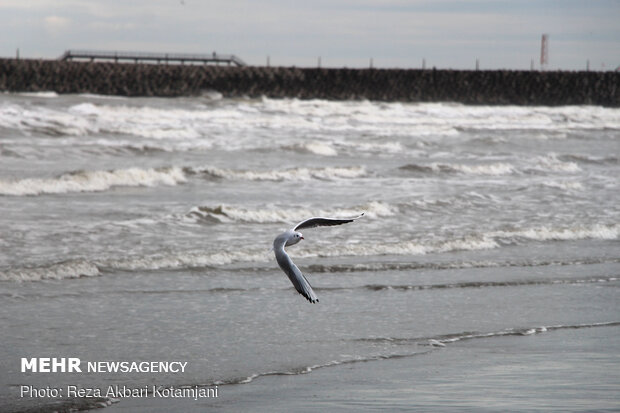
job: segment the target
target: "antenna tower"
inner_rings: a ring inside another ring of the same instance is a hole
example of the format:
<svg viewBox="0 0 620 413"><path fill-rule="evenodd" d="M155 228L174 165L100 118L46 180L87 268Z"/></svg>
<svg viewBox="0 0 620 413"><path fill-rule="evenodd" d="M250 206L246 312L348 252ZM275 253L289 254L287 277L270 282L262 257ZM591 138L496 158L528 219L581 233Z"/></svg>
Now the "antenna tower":
<svg viewBox="0 0 620 413"><path fill-rule="evenodd" d="M549 36L548 34L544 34L542 35L541 46L541 51L540 60L541 70L547 69L546 68L548 64L548 40Z"/></svg>

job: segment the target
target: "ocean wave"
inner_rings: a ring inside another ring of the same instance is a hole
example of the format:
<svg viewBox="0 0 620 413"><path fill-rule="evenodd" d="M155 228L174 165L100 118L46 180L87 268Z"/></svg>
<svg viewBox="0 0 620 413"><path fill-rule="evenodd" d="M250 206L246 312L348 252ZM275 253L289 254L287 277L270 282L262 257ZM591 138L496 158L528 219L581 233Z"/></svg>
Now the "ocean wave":
<svg viewBox="0 0 620 413"><path fill-rule="evenodd" d="M99 276L100 272L98 266L85 260L71 260L62 262L39 266L15 268L0 269L0 281L30 281L53 280L58 280L85 277L92 277Z"/></svg>
<svg viewBox="0 0 620 413"><path fill-rule="evenodd" d="M567 330L612 327L616 327L620 326L620 321L612 321L610 322L601 322L578 324L566 324L543 326L521 327L506 328L502 330L486 332L468 331L439 335L428 337L373 337L353 339L353 341L385 344L404 345L429 345L434 347L433 343L440 343L444 345L464 341L479 339L485 339L510 336L527 336L561 330Z"/></svg>
<svg viewBox="0 0 620 413"><path fill-rule="evenodd" d="M258 249L249 249L247 250L223 251L208 252L200 251L183 251L158 254L147 256L138 256L114 259L108 259L97 262L97 265L104 270L136 271L145 270L149 271L167 269L187 269L217 267L236 263L253 262L268 262L272 255L268 253L267 249L262 250Z"/></svg>
<svg viewBox="0 0 620 413"><path fill-rule="evenodd" d="M126 186L140 186L175 185L187 181L181 168L169 167L165 168L149 169L134 168L103 171L78 171L64 174L55 178L29 178L18 180L0 180L0 195L21 196L47 194L57 194L75 192L98 192L107 190L113 187Z"/></svg>
<svg viewBox="0 0 620 413"><path fill-rule="evenodd" d="M308 272L313 273L339 273L362 272L403 271L428 270L444 270L478 268L496 268L519 267L561 266L572 265L589 265L607 263L619 263L620 259L594 258L581 258L577 259L553 260L532 260L528 259L503 261L491 261L487 260L475 261L422 262L378 262L347 264L310 264L305 266Z"/></svg>
<svg viewBox="0 0 620 413"><path fill-rule="evenodd" d="M279 208L275 209L250 209L232 206L223 205L194 207L188 212L188 216L215 222L241 222L264 223L273 223L280 222L289 224L293 224L311 216L355 216L364 211L367 217L374 217L393 216L398 211L394 206L380 202L369 202L369 203L353 207L328 209L329 210L300 208L288 209Z"/></svg>
<svg viewBox="0 0 620 413"><path fill-rule="evenodd" d="M27 97L48 98L57 98L59 97L58 93L57 93L53 91L44 91L40 92L21 92L16 95Z"/></svg>
<svg viewBox="0 0 620 413"><path fill-rule="evenodd" d="M58 280L97 276L110 271L151 271L218 267L236 263L253 262L253 263L268 262L273 256L265 249L208 252L200 251L181 251L139 256L133 256L87 260L70 260L58 263L53 263L37 266L29 266L0 269L0 281L27 281Z"/></svg>
<svg viewBox="0 0 620 413"><path fill-rule="evenodd" d="M55 109L22 102L0 106L0 124L29 133L35 132L53 136L85 136L99 133L137 136L152 139L193 139L210 137L223 131L235 133L259 126L275 132L302 130L323 133L329 136L355 130L374 137L430 137L457 136L468 130L522 130L543 132L543 136L585 129L620 129L620 117L613 108L581 107L492 107L457 105L442 103L337 102L320 100L304 101L289 99L235 100L199 98L210 103L191 104L188 100L170 109L140 101L113 101L116 97L82 95L83 102ZM324 156L333 156L337 149L331 141L297 145L297 149ZM25 98L59 98L53 91L20 95Z"/></svg>
<svg viewBox="0 0 620 413"><path fill-rule="evenodd" d="M490 339L511 336L517 337L548 333L554 331L595 328L620 327L620 321L594 323L523 327L515 327L502 330L486 332L469 331L439 335L430 337L414 337L410 338L398 337L372 337L356 338L349 340L356 343L379 344L385 349L380 354L352 355L343 355L337 360L331 360L316 364L299 366L287 369L255 373L245 376L216 381L207 385L214 386L248 384L261 377L274 376L286 376L307 374L319 369L374 361L398 359L422 356L457 342L484 339ZM411 350L394 350L405 346L412 346ZM418 345L425 349L421 350ZM390 352L389 348L395 349Z"/></svg>
<svg viewBox="0 0 620 413"><path fill-rule="evenodd" d="M70 114L65 111L46 107L33 107L26 105L23 106L18 104L4 103L0 108L0 123L3 127L23 131L27 134L38 133L55 137L66 135L78 136L88 134L93 132L88 120Z"/></svg>
<svg viewBox="0 0 620 413"><path fill-rule="evenodd" d="M344 256L405 255L425 255L435 253L440 253L460 251L484 250L498 248L499 244L491 238L470 236L458 239L434 241L408 240L399 242L385 243L353 243L336 246L329 249L320 249L313 247L307 247L305 256L335 257Z"/></svg>
<svg viewBox="0 0 620 413"><path fill-rule="evenodd" d="M410 284L404 285L400 284L396 285L386 284L372 284L353 287L315 287L314 289L318 291L331 291L361 289L373 291L384 291L388 290L401 291L418 291L433 290L456 289L487 288L515 287L545 285L570 285L613 282L618 280L618 277L601 276L584 279L571 279L567 278L559 279L539 279L525 280L503 281L475 281L451 283L439 284L428 284L420 285Z"/></svg>
<svg viewBox="0 0 620 413"><path fill-rule="evenodd" d="M224 179L259 181L307 181L315 179L323 180L352 179L363 177L367 175L365 168L359 166L345 167L331 167L311 168L305 167L286 169L264 170L266 171L254 170L243 170L227 169L205 166L207 167L194 168L186 169L186 171L194 173L204 174L212 177Z"/></svg>
<svg viewBox="0 0 620 413"><path fill-rule="evenodd" d="M517 166L511 163L502 162L470 164L456 163L442 163L434 162L426 164L412 163L404 165L399 167L400 170L417 174L454 174L480 176L498 176L518 174L545 173L576 173L582 170L577 163L561 159L554 154L548 154L544 156L539 156L531 160L527 160L523 165Z"/></svg>
<svg viewBox="0 0 620 413"><path fill-rule="evenodd" d="M576 163L593 164L597 165L612 164L620 164L620 158L616 156L609 156L599 157L584 155L567 154L565 155L558 156L558 159L564 162Z"/></svg>
<svg viewBox="0 0 620 413"><path fill-rule="evenodd" d="M599 224L595 224L590 226L582 225L578 225L570 227L559 227L545 226L499 231L489 233L488 236L495 238L506 240L515 240L522 238L537 241L566 241L588 239L614 240L619 238L620 234L620 224L614 224L609 225Z"/></svg>
<svg viewBox="0 0 620 413"><path fill-rule="evenodd" d="M515 173L516 169L513 165L506 163L472 164L450 164L433 162L425 165L415 164L410 164L404 165L398 168L401 170L417 173L430 174L441 173L473 175L483 175L496 176L507 175Z"/></svg>
<svg viewBox="0 0 620 413"><path fill-rule="evenodd" d="M528 169L528 171L551 172L566 172L570 173L575 172L580 172L581 170L577 163L568 161L563 161L554 154L548 154L544 156L539 156L535 158L535 164Z"/></svg>
<svg viewBox="0 0 620 413"><path fill-rule="evenodd" d="M583 190L584 188L583 184L579 182L575 181L548 181L540 183L543 187L555 188L560 189L564 191L574 191Z"/></svg>
<svg viewBox="0 0 620 413"><path fill-rule="evenodd" d="M130 99L129 97L116 95L105 95L89 93L82 93L77 95L77 96L88 99L92 99L111 100L126 100Z"/></svg>
<svg viewBox="0 0 620 413"><path fill-rule="evenodd" d="M403 240L399 242L381 243L351 243L338 245L328 249L312 246L306 247L299 254L303 257L322 256L326 257L390 255L401 256L422 255L463 251L471 251L495 249L507 245L522 244L524 240L541 241L569 241L589 239L616 240L620 235L620 225L616 224L607 225L601 224L588 225L578 225L570 227L558 227L546 226L523 228L517 228L510 230L494 231L475 233L460 237L444 239L428 240Z"/></svg>
<svg viewBox="0 0 620 413"><path fill-rule="evenodd" d="M169 110L150 107L138 107L126 105L110 105L88 102L84 102L65 108L60 107L53 109L45 107L16 104L5 104L0 107L0 122L6 127L22 131L27 134L36 133L52 136L85 136L97 134L130 135L154 139L177 139L181 138L194 139L202 136L200 124L204 111L175 109Z"/></svg>
<svg viewBox="0 0 620 413"><path fill-rule="evenodd" d="M502 231L467 237L426 242L413 240L401 242L376 243L347 243L327 246L307 245L296 250L293 255L300 258L331 257L406 256L410 256L461 251L472 251L498 248L503 244L512 244L523 238L538 241L574 240L591 238L610 239L617 239L620 226L597 225L587 228L564 228L552 229L540 227L514 231ZM244 249L207 252L203 251L182 251L151 255L122 258L96 262L100 268L132 271L141 270L183 269L227 266L231 264L256 263L267 263L273 259L273 255L266 250L270 244L266 244L266 249ZM441 269L473 267L546 265L591 264L601 261L582 259L565 262L547 261L520 261L501 263L482 261L478 262L433 264L427 264ZM269 215L268 210L265 215L243 216L243 211L235 209L235 214L241 214L236 218L243 222L247 219L259 221L295 223L299 217L284 215ZM420 264L397 264L395 268L390 268L390 264L365 263L353 266L354 270L362 270L366 264L368 268L386 269L415 269ZM348 216L355 215L361 210L355 208L338 210ZM381 204L376 205L378 213L390 213L388 208ZM322 267L309 265L308 270L320 272ZM366 216L372 217L373 213L369 207ZM310 217L312 212L322 211L306 211ZM233 220L227 217L222 219Z"/></svg>
<svg viewBox="0 0 620 413"><path fill-rule="evenodd" d="M259 181L298 181L352 179L363 177L367 175L365 168L356 166L348 167L297 168L279 170L236 170L205 166L196 168L188 167L133 168L108 170L80 171L69 172L53 178L30 178L9 180L0 178L0 195L21 196L78 192L99 192L122 186L140 186L151 187L161 185L168 185L172 186L185 183L188 175L200 174L219 179Z"/></svg>
<svg viewBox="0 0 620 413"><path fill-rule="evenodd" d="M332 257L410 256L461 251L470 251L499 248L503 245L522 243L523 239L541 242L592 239L615 240L619 237L620 225L599 225L559 228L537 227L507 231L496 231L468 237L431 241L411 240L400 242L355 242L326 246L310 244L297 249L291 254L298 258ZM49 279L66 279L99 275L101 271L117 270L126 271L147 271L207 268L247 263L264 264L273 260L273 254L267 251L270 244L266 241L265 248L251 248L216 251L172 251L158 254L101 259L68 261L35 267L14 268L0 270L0 280L11 281L33 281ZM389 262L360 262L353 264L305 264L300 261L300 266L311 273L333 272L384 271L401 271L425 269L440 269L483 268L518 266L528 267L554 265L585 265L619 261L612 259L584 259L556 260L525 260L501 262L489 261L447 262L443 263ZM296 217L284 215L259 214L250 218L256 221L296 222ZM378 204L376 208L379 213L390 213L384 205ZM359 209L343 210L339 212L359 212ZM240 214L244 211L236 210Z"/></svg>
<svg viewBox="0 0 620 413"><path fill-rule="evenodd" d="M338 155L338 153L334 146L329 143L317 141L312 141L300 144L288 145L283 146L283 149L303 153L308 153L323 156L334 156Z"/></svg>
<svg viewBox="0 0 620 413"><path fill-rule="evenodd" d="M203 136L196 124L196 118L200 118L200 111L183 109L174 109L168 110L151 107L118 106L102 105L86 102L71 106L68 110L68 114L78 119L87 121L87 127L83 129L83 134L105 133L110 134L127 134L146 138L159 139L195 139Z"/></svg>

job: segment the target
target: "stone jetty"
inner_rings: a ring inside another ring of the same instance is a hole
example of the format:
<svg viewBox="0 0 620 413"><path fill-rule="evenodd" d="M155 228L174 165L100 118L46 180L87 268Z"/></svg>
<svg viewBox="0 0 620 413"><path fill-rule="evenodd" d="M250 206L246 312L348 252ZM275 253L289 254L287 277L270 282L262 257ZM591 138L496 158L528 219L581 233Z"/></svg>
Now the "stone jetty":
<svg viewBox="0 0 620 413"><path fill-rule="evenodd" d="M54 91L58 93L86 93L129 96L159 96L166 97L199 95L208 91L216 91L227 97L259 97L344 100L349 99L363 99L384 101L429 102L445 101L485 105L599 105L613 107L620 107L620 72L515 71L503 70L484 71L392 69L371 69L271 67L248 66L236 67L204 65L133 64L106 62L78 62L54 60L0 59L0 90L12 92Z"/></svg>

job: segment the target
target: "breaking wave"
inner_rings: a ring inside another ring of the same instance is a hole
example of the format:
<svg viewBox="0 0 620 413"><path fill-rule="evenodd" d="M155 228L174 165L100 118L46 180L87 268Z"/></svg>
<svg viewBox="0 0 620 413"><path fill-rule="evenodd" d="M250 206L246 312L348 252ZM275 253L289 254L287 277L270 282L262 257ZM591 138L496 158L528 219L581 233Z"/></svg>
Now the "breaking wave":
<svg viewBox="0 0 620 413"><path fill-rule="evenodd" d="M281 170L268 170L262 171L223 169L215 167L186 168L174 167L150 168L146 169L134 167L126 169L83 171L68 172L53 178L30 178L9 180L0 178L0 195L19 196L28 196L44 194L56 194L76 192L97 192L109 190L110 188L124 186L137 186L152 187L160 185L175 185L185 183L188 175L202 174L219 179L259 181L297 181L351 179L362 177L368 174L363 167L296 168Z"/></svg>
<svg viewBox="0 0 620 413"><path fill-rule="evenodd" d="M323 156L334 156L339 155L337 151L331 144L323 142L315 141L313 142L284 146L283 149L295 151L295 152L306 153Z"/></svg>
<svg viewBox="0 0 620 413"><path fill-rule="evenodd" d="M616 164L620 163L620 158L615 156L597 157L585 155L579 155L570 154L564 155L558 157L561 161L566 162L603 165L604 164Z"/></svg>
<svg viewBox="0 0 620 413"><path fill-rule="evenodd" d="M563 241L589 239L595 239L612 240L617 239L620 235L620 224L614 224L610 225L597 224L589 226L581 225L571 227L553 227L545 226L494 232L488 234L493 237L507 239L523 238L537 241Z"/></svg>
<svg viewBox="0 0 620 413"><path fill-rule="evenodd" d="M232 206L223 205L194 207L188 212L188 216L212 222L238 222L271 223L281 222L291 224L311 216L326 216L341 217L356 216L363 212L369 217L386 216L393 216L396 212L395 208L391 205L380 202L370 202L363 205L345 208L338 208L326 210L301 208L287 209L278 208L270 209L250 209Z"/></svg>
<svg viewBox="0 0 620 413"><path fill-rule="evenodd" d="M616 224L609 225L595 224L590 226L560 227L548 227L544 226L519 229L487 232L460 237L427 241L415 239L389 243L352 243L338 245L328 249L313 247L306 247L304 256L322 256L327 257L350 256L398 255L421 255L462 251L473 251L499 248L504 245L522 244L524 240L539 241L566 241L591 239L614 240L620 238L620 225Z"/></svg>
<svg viewBox="0 0 620 413"><path fill-rule="evenodd" d="M329 257L402 256L408 256L499 248L503 244L519 243L519 239L539 241L562 241L586 239L616 240L620 235L620 225L597 225L589 227L557 228L538 227L513 231L498 231L476 236L427 242L416 240L389 243L357 242L325 246L302 246L293 253L297 258ZM100 271L114 270L129 271L152 271L168 269L186 269L216 267L246 263L267 263L273 259L266 242L264 248L212 251L174 251L144 256L132 256L92 261L75 260L35 267L0 269L0 281L36 281L50 279L66 279L100 275ZM591 259L585 258L565 261L546 261L526 260L502 262L486 261L432 263L399 262L379 262L348 264L312 264L303 267L311 273L332 272L388 271L394 270L481 268L515 266L584 265L619 261L612 259ZM252 219L256 222L295 222L294 211L283 212L259 211L254 215L243 215L239 220ZM367 215L390 214L390 208L380 203L375 203L367 208ZM326 212L350 212L353 216L361 210L357 208ZM240 210L234 210L236 214L245 214ZM214 214L204 211L200 214ZM235 219L228 217L219 219Z"/></svg>
<svg viewBox="0 0 620 413"><path fill-rule="evenodd" d="M67 173L55 178L29 178L18 180L0 180L0 195L23 196L29 195L54 194L77 192L98 192L107 190L113 187L126 186L145 186L150 187L160 185L175 185L187 181L181 168L171 167L169 168L145 169L137 168L121 169L105 171L79 171Z"/></svg>
<svg viewBox="0 0 620 413"><path fill-rule="evenodd" d="M427 165L409 164L400 167L399 169L412 172L429 174L432 173L458 173L472 175L495 175L495 176L511 174L517 170L512 165L505 163L497 163L482 165L450 164L431 163Z"/></svg>
<svg viewBox="0 0 620 413"><path fill-rule="evenodd" d="M475 164L458 164L440 163L434 162L426 164L418 164L414 163L401 166L399 169L407 172L419 174L455 174L468 175L491 176L498 176L518 174L563 173L571 173L580 172L581 169L578 164L565 158L560 159L555 154L549 154L545 156L540 156L526 162L523 166L518 167L510 163L502 162Z"/></svg>
<svg viewBox="0 0 620 413"><path fill-rule="evenodd" d="M222 179L260 181L306 181L316 179L323 180L346 179L351 179L363 177L367 174L365 168L357 166L351 167L334 167L312 168L305 167L286 169L264 170L265 171L253 170L244 170L226 169L214 167L206 167L186 169L189 172L203 174L212 177Z"/></svg>
<svg viewBox="0 0 620 413"><path fill-rule="evenodd" d="M112 259L99 262L96 264L105 270L110 269L128 271L150 270L173 269L185 269L200 268L224 266L230 264L248 262L267 262L272 256L267 254L267 250L258 250L217 251L213 252L193 251L173 252L148 256L143 256L129 257L122 259Z"/></svg>
<svg viewBox="0 0 620 413"><path fill-rule="evenodd" d="M550 132L560 134L570 130L589 129L620 129L620 115L612 108L574 107L482 107L440 103L411 104L376 102L339 102L319 100L277 99L246 100L239 102L222 100L218 94L208 105L184 102L171 109L132 101L109 97L105 101L101 96L81 95L88 101L57 109L20 102L0 106L0 124L27 133L40 133L51 136L83 136L95 134L109 134L130 135L155 139L182 138L193 139L210 136L211 131L226 129L240 130L258 125L275 130L305 129L315 131L340 133L347 130L360 130L375 136L454 136L469 130L495 131L528 130ZM336 151L332 144L301 144L289 149L304 151L320 155L332 156ZM57 99L58 95L53 92L39 92L32 94L19 94L24 97ZM244 117L244 122L237 121Z"/></svg>
<svg viewBox="0 0 620 413"><path fill-rule="evenodd" d="M85 277L92 277L99 276L100 272L98 266L85 260L70 260L62 262L39 266L6 269L4 270L0 269L0 281L30 281L53 280L58 280Z"/></svg>

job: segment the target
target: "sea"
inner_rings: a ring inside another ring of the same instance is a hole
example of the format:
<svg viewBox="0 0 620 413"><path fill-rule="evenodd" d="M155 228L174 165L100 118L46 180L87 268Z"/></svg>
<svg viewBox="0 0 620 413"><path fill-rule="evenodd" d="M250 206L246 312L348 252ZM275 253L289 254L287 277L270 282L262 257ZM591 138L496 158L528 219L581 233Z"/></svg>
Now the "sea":
<svg viewBox="0 0 620 413"><path fill-rule="evenodd" d="M217 91L177 99L41 93L0 94L0 408L7 412L47 412L102 408L110 412L183 412L532 411L620 411L620 109L595 106L472 106L447 102L414 103L222 97ZM270 251L274 237L304 219L315 216L345 218L365 214L347 225L302 230L305 240L286 249L315 290L320 302L312 305L297 293ZM77 360L81 371L68 371L68 359Z"/></svg>

